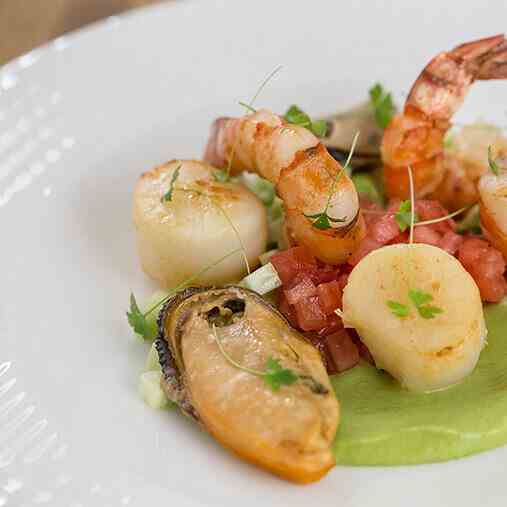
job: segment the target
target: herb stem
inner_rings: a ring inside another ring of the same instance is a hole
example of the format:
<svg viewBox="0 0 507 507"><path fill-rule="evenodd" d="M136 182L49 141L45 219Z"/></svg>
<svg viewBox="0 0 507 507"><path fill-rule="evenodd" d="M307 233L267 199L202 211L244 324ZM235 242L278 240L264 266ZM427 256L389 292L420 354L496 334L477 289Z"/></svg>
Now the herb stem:
<svg viewBox="0 0 507 507"><path fill-rule="evenodd" d="M409 235L409 244L412 245L413 243L414 235L415 213L415 193L413 177L412 173L412 169L410 165L407 166L409 180L410 190L411 212L410 234Z"/></svg>
<svg viewBox="0 0 507 507"><path fill-rule="evenodd" d="M330 193L328 197L326 205L324 210L324 214L326 214L331 202L332 196L334 195L336 187L342 175L348 167L352 158L360 133L358 130L355 135L352 142L351 148L348 155L347 159L343 167L339 171L333 182Z"/></svg>
<svg viewBox="0 0 507 507"><path fill-rule="evenodd" d="M143 316L145 317L151 313L162 304L166 302L169 298L177 292L185 287L190 283L197 279L202 275L228 258L240 252L242 250L239 248L230 252L211 264L206 266L194 275L188 278L182 282L169 292L167 296L163 298L157 303L144 313Z"/></svg>
<svg viewBox="0 0 507 507"><path fill-rule="evenodd" d="M220 351L226 360L233 366L241 370L251 374L255 376L262 377L264 376L264 372L263 372L246 367L238 363L226 352L220 339L219 339L215 324L212 324L212 331Z"/></svg>
<svg viewBox="0 0 507 507"><path fill-rule="evenodd" d="M424 221L420 221L415 223L414 226L426 225L430 225L445 221L451 219L456 216L471 208L473 205L469 206L467 206L459 209L443 217L439 217L434 219Z"/></svg>

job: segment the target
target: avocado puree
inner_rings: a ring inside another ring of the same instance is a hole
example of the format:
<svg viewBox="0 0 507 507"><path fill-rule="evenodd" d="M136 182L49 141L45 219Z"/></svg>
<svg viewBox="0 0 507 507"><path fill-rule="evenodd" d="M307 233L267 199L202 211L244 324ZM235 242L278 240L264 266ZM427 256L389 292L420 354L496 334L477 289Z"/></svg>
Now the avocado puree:
<svg viewBox="0 0 507 507"><path fill-rule="evenodd" d="M404 391L394 379L364 362L350 371L332 377L332 382L341 406L341 423L334 442L334 451L337 464L354 465L400 465L436 462L461 457L507 444L507 300L499 304L486 306L485 313L488 330L488 342L473 373L460 384L439 392L421 394Z"/></svg>

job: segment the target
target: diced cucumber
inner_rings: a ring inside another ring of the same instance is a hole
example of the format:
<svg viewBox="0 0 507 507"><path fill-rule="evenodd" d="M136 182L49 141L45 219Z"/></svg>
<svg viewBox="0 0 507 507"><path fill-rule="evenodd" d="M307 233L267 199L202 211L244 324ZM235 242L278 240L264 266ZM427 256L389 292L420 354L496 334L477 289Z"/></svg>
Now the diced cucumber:
<svg viewBox="0 0 507 507"><path fill-rule="evenodd" d="M159 371L161 370L158 353L154 343L152 344L148 353L145 364L145 371Z"/></svg>
<svg viewBox="0 0 507 507"><path fill-rule="evenodd" d="M162 372L160 371L149 371L141 374L139 381L139 391L141 396L147 405L155 409L166 409L172 406L173 404L167 397L161 387L160 384Z"/></svg>
<svg viewBox="0 0 507 507"><path fill-rule="evenodd" d="M256 292L261 295L266 294L281 286L282 283L275 268L271 263L267 263L246 277L241 281L240 285Z"/></svg>

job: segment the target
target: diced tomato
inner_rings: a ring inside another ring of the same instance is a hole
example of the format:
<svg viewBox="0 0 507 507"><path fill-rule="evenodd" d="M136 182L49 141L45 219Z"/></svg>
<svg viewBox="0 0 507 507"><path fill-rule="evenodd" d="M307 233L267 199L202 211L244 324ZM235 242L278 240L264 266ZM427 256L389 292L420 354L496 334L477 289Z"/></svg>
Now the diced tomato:
<svg viewBox="0 0 507 507"><path fill-rule="evenodd" d="M441 238L438 246L452 255L455 255L464 240L463 236L460 235L451 230L445 233Z"/></svg>
<svg viewBox="0 0 507 507"><path fill-rule="evenodd" d="M487 250L489 245L488 242L482 239L473 237L466 237L464 241L460 247L458 253L458 257L460 261L466 267L472 265L477 262L480 258Z"/></svg>
<svg viewBox="0 0 507 507"><path fill-rule="evenodd" d="M504 276L506 265L505 261L501 253L485 241L477 238L466 238L459 249L458 253L459 259L478 285L483 300L490 302L499 302L507 293L507 283Z"/></svg>
<svg viewBox="0 0 507 507"><path fill-rule="evenodd" d="M285 295L289 304L292 305L296 304L299 301L309 297L317 294L317 288L308 274L304 273L300 273L295 276L293 282L294 282L291 288L284 290Z"/></svg>
<svg viewBox="0 0 507 507"><path fill-rule="evenodd" d="M351 368L358 364L359 360L359 351L357 347L346 330L342 329L325 337L324 341L327 351L332 359L337 371L342 372Z"/></svg>
<svg viewBox="0 0 507 507"><path fill-rule="evenodd" d="M332 315L337 308L341 307L342 301L342 291L340 285L338 281L335 280L330 282L318 285L316 289L319 300L319 303L325 315Z"/></svg>
<svg viewBox="0 0 507 507"><path fill-rule="evenodd" d="M352 254L348 261L349 264L353 266L357 265L360 261L363 258L371 252L379 248L383 245L377 241L367 235L361 242L358 247L356 251Z"/></svg>
<svg viewBox="0 0 507 507"><path fill-rule="evenodd" d="M280 291L279 295L278 306L279 311L287 318L292 327L297 328L298 326L298 322L295 308L289 304L285 296L284 291Z"/></svg>
<svg viewBox="0 0 507 507"><path fill-rule="evenodd" d="M317 266L317 262L315 258L306 247L297 246L273 255L270 259L271 264L274 266L283 284L287 285L290 283L297 273L305 271L314 271Z"/></svg>
<svg viewBox="0 0 507 507"><path fill-rule="evenodd" d="M333 313L333 314L327 316L326 325L321 329L317 331L318 337L323 337L333 333L343 328L343 323L340 317Z"/></svg>
<svg viewBox="0 0 507 507"><path fill-rule="evenodd" d="M349 274L345 273L338 277L338 282L340 286L342 293L343 291L348 282Z"/></svg>
<svg viewBox="0 0 507 507"><path fill-rule="evenodd" d="M390 245L406 243L410 242L409 241L409 231L405 231L399 234L388 243Z"/></svg>
<svg viewBox="0 0 507 507"><path fill-rule="evenodd" d="M400 231L399 227L392 213L389 213L382 216L371 225L368 232L368 235L380 244L383 245L387 243L397 236L399 235Z"/></svg>
<svg viewBox="0 0 507 507"><path fill-rule="evenodd" d="M327 321L326 316L320 306L318 296L312 296L310 297L299 301L294 305L297 316L298 327L305 331L311 331L318 330L325 327Z"/></svg>
<svg viewBox="0 0 507 507"><path fill-rule="evenodd" d="M413 238L415 243L422 243L431 245L436 246L440 246L441 235L433 230L431 227L423 225L414 228Z"/></svg>
<svg viewBox="0 0 507 507"><path fill-rule="evenodd" d="M330 282L337 279L340 271L340 267L326 264L310 273L311 278L316 285L327 282Z"/></svg>
<svg viewBox="0 0 507 507"><path fill-rule="evenodd" d="M417 213L420 221L424 221L431 220L445 216L449 214L448 210L444 208L440 202L435 200L417 200L415 207ZM454 220L450 219L430 225L437 232L444 234L450 230L455 230L456 226Z"/></svg>

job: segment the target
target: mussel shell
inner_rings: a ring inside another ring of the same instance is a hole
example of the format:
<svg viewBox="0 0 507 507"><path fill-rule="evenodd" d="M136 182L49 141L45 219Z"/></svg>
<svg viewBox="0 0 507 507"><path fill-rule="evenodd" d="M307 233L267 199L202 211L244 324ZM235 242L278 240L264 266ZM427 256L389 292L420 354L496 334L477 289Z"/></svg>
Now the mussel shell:
<svg viewBox="0 0 507 507"><path fill-rule="evenodd" d="M349 110L337 113L323 118L326 122L328 126L326 136L322 137L322 141L332 156L342 163L346 160L352 144L353 139L356 133L360 132L351 163L356 168L370 166L378 166L380 163L380 146L383 134L383 130L378 126L376 122L373 108L369 102L365 102Z"/></svg>
<svg viewBox="0 0 507 507"><path fill-rule="evenodd" d="M331 447L339 420L339 407L319 352L304 337L294 330L278 311L255 292L240 287L231 286L223 288L188 288L170 299L161 310L159 318L159 333L156 343L163 374L162 386L170 399L178 404L183 413L199 423L220 442L240 456L281 476L297 482L308 482L316 480L326 473L334 464ZM221 335L220 341L239 364L256 371L265 371L268 357L277 359L283 368L288 368L298 375L298 381L275 390L260 377L230 364L220 350L211 323Z"/></svg>

